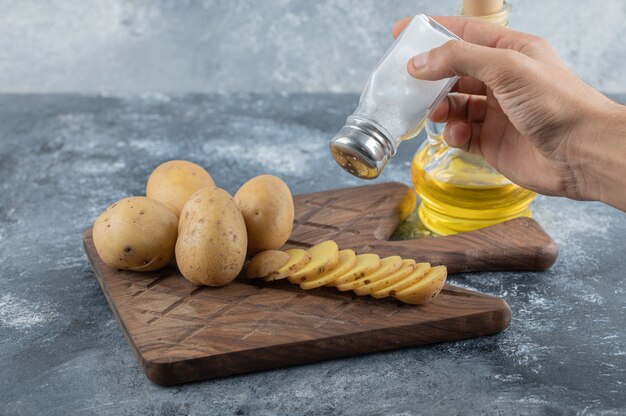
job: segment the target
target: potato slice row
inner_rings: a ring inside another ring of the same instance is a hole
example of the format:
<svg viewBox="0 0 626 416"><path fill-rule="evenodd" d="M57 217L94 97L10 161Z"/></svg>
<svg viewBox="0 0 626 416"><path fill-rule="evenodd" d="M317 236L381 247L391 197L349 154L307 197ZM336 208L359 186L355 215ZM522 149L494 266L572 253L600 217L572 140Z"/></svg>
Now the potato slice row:
<svg viewBox="0 0 626 416"><path fill-rule="evenodd" d="M351 249L340 250L335 241L329 240L318 244L306 250L300 249L292 249L284 251L270 250L257 254L250 262L248 278L262 278L266 281L286 279L306 290L327 286L334 287L340 291L352 291L361 296L367 295L377 298L393 297L405 303L420 305L430 302L441 292L447 277L447 270L445 266L432 266L428 263L418 263L411 259L403 259L397 255L380 259L378 255L370 253L358 255Z"/></svg>

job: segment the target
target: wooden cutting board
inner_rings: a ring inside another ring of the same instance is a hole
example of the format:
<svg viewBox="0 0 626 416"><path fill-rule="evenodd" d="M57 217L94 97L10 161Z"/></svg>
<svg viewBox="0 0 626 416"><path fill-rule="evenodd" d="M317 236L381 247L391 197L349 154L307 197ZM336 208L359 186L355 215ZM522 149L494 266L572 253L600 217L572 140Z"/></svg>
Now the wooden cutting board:
<svg viewBox="0 0 626 416"><path fill-rule="evenodd" d="M84 233L85 250L105 295L147 377L157 384L169 385L390 349L464 339L497 333L508 326L511 314L507 303L499 298L447 285L436 300L425 306L406 305L393 299L376 300L327 288L305 291L285 281L268 283L241 278L222 288L199 287L189 283L173 267L148 274L111 269L100 260L94 247L90 229ZM556 258L556 245L532 219L515 220L475 232L448 237L406 241L386 241L412 207L414 199L411 189L400 183L384 183L375 185L295 196L296 220L289 246L307 247L325 239L334 239L342 247L355 249L359 253L371 251L383 255L395 254L434 264L447 264L450 272L488 270L542 270L550 266Z"/></svg>

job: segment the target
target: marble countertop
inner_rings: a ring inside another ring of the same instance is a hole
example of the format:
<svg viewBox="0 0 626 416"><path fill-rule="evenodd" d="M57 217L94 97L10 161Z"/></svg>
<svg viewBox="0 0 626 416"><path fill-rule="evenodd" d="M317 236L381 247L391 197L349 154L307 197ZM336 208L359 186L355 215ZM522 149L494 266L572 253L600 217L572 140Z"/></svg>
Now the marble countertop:
<svg viewBox="0 0 626 416"><path fill-rule="evenodd" d="M0 369L0 414L194 415L199 414L275 415L368 414L626 414L626 305L624 289L626 214L603 205L540 196L534 204L535 217L560 245L560 259L545 273L524 272L460 274L450 276L449 283L503 297L511 306L513 317L509 330L495 336L357 357L166 388L148 382L138 366L88 264L82 248L81 234L107 205L122 197L142 194L148 174L158 163L175 158L191 159L207 167L218 185L232 193L251 176L269 172L283 178L296 194L362 184L338 168L328 153L328 141L357 103L357 95L321 94L267 95L142 95L126 96L38 95L0 95ZM405 143L380 180L410 183L409 162L421 139ZM613 97L625 103L626 95Z"/></svg>

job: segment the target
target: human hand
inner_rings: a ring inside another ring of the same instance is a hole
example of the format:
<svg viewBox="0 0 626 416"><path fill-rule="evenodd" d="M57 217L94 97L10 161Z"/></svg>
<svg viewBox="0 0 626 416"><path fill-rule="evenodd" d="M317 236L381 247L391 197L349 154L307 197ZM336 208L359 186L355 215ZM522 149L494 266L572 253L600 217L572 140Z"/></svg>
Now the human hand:
<svg viewBox="0 0 626 416"><path fill-rule="evenodd" d="M454 17L435 17L437 21L465 41L452 41L410 60L407 65L409 74L419 79L434 80L455 76L460 77L453 91L430 115L434 122L447 122L443 139L451 146L481 155L497 170L512 181L523 187L543 194L565 196L575 199L597 199L626 210L626 198L605 198L615 184L593 171L602 168L596 164L607 156L593 145L603 147L599 137L615 120L626 120L624 109L579 79L565 67L549 44L541 38L470 18ZM392 31L395 38L411 19L407 18L396 23ZM626 166L621 162L621 176L626 176ZM624 152L623 139L620 152Z"/></svg>

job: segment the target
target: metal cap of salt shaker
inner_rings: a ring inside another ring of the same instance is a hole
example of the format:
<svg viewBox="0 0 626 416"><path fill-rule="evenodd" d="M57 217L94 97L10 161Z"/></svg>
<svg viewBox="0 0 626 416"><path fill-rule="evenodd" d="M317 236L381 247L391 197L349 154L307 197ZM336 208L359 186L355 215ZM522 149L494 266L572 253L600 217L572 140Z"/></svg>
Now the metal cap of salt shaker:
<svg viewBox="0 0 626 416"><path fill-rule="evenodd" d="M351 174L362 179L375 179L380 175L389 159L395 154L395 149L388 138L375 126L357 116L351 115L338 133L331 139L330 149L334 159L342 168Z"/></svg>

